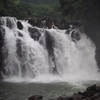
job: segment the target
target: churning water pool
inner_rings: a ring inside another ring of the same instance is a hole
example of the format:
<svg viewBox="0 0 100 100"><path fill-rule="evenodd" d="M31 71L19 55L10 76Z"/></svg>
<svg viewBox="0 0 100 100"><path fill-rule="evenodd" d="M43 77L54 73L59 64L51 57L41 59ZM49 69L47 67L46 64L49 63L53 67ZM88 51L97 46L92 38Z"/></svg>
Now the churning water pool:
<svg viewBox="0 0 100 100"><path fill-rule="evenodd" d="M64 95L70 96L71 95L74 93L76 93L80 91L82 92L89 86L93 84L95 84L100 85L100 82L87 82L81 83L83 82L75 83L60 82L56 83L23 83L25 82L19 83L14 83L1 81L0 84L0 100L28 100L28 98L34 95L41 95L43 96L43 100L52 99L58 98L59 96Z"/></svg>

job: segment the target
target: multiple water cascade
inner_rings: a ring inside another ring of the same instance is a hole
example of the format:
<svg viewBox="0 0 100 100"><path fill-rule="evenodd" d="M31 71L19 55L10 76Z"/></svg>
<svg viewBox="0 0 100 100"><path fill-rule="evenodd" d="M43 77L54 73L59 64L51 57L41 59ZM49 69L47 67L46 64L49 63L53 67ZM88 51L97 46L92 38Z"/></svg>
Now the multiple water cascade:
<svg viewBox="0 0 100 100"><path fill-rule="evenodd" d="M66 34L66 30L54 29L43 29L36 27L31 26L31 25L24 21L18 20L16 18L10 17L1 17L0 20L0 75L4 80L13 81L21 81L44 82L48 82L71 81L75 81L100 80L99 75L97 63L95 59L95 50L96 48L93 42L82 32L81 32L79 28L75 29L74 28L74 32L79 33L80 37L79 41L77 39L73 41L71 35L69 35L73 32L73 28L69 33L69 34Z"/></svg>

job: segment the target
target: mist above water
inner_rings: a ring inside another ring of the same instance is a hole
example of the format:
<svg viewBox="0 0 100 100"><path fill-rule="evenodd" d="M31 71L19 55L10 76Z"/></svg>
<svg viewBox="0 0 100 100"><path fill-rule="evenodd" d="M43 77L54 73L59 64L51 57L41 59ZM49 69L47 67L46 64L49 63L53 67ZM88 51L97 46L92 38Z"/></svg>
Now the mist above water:
<svg viewBox="0 0 100 100"><path fill-rule="evenodd" d="M70 36L71 35L65 34L66 30L54 29L42 29L37 27L33 27L25 21L21 21L22 26L23 24L23 29L21 30L17 28L17 24L18 20L14 18L10 17L4 17L0 19L2 23L1 27L6 31L2 32L2 33L4 37L4 43L2 49L1 48L4 58L3 67L5 71L1 71L2 76L5 81L18 82L38 82L42 83L57 82L70 82L91 81L99 81L100 79L100 75L98 71L99 70L95 58L95 50L96 48L93 42L83 33L76 29L75 31L78 31L80 35L80 40L75 42L74 42ZM31 31L28 31L30 27ZM7 19L9 20L7 23Z"/></svg>

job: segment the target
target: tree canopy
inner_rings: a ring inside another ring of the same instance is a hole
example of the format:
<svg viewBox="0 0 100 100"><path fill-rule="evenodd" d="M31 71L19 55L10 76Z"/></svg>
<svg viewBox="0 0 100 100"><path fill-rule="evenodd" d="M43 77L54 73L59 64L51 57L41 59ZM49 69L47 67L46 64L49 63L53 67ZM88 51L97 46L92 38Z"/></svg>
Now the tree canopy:
<svg viewBox="0 0 100 100"><path fill-rule="evenodd" d="M0 0L0 16L11 16L15 17L19 19L21 19L29 17L40 17L38 18L45 16L49 16L53 18L56 18L56 15L59 19L61 15L61 13L59 11L59 5L57 1L59 0L47 0L49 1L45 0ZM56 3L53 3L54 2Z"/></svg>
<svg viewBox="0 0 100 100"><path fill-rule="evenodd" d="M71 20L80 20L83 24L86 30L90 31L91 33L91 28L93 32L97 32L95 31L100 29L99 27L100 25L100 0L59 0L61 6L59 7L61 8L63 13L62 13L65 17L66 15L66 19Z"/></svg>

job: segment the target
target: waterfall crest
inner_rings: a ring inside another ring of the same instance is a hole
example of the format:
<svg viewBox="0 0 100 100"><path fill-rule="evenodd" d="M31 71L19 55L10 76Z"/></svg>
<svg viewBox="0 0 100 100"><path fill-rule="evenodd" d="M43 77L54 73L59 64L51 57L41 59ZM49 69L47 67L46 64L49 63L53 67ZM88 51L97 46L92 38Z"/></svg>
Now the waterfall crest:
<svg viewBox="0 0 100 100"><path fill-rule="evenodd" d="M36 27L32 27L31 25L24 21L19 21L15 18L11 17L1 17L0 20L0 71L0 75L1 75L3 79L8 80L24 81L43 82L62 81L83 80L81 81L88 80L99 80L99 74L96 60L95 59L95 50L96 48L93 42L83 33L81 33L79 29L75 29L74 31L78 32L80 35L80 40L73 41L73 40L69 34L66 34L66 30L54 29L43 29ZM22 25L21 28L18 28L18 23Z"/></svg>

